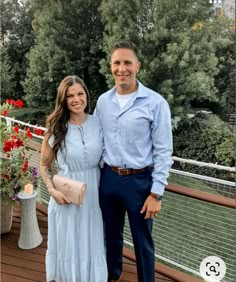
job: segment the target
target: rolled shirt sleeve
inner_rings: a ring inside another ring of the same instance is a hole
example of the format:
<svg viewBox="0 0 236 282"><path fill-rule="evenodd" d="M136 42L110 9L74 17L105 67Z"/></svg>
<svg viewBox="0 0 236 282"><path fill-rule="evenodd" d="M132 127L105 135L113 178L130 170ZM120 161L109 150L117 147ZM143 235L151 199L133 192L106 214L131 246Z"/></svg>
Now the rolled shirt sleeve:
<svg viewBox="0 0 236 282"><path fill-rule="evenodd" d="M173 143L171 123L171 116L169 107L168 103L163 99L160 105L158 111L154 111L154 119L151 125L151 135L153 146L153 170L152 174L153 182L152 186L151 191L152 192L159 195L163 195L165 187L167 184L167 180L169 173L170 168L173 163L172 156L173 147Z"/></svg>

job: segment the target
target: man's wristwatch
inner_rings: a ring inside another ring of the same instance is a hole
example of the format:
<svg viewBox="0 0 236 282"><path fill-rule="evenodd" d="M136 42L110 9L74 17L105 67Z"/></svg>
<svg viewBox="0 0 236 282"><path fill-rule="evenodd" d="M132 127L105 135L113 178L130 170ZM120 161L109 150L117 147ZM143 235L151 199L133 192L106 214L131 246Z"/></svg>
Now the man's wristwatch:
<svg viewBox="0 0 236 282"><path fill-rule="evenodd" d="M159 195L151 192L150 195L151 196L157 200L158 201L162 201L163 197L162 195Z"/></svg>

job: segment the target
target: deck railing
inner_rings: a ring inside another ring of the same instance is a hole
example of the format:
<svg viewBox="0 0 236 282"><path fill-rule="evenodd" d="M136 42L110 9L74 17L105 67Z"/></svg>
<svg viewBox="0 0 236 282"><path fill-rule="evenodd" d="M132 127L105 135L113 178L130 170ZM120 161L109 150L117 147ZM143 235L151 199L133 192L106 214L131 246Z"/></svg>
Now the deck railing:
<svg viewBox="0 0 236 282"><path fill-rule="evenodd" d="M183 272L190 274L196 277L200 277L199 268L200 264L203 259L209 256L217 256L223 259L226 264L227 269L225 278L221 281L232 282L236 281L236 273L235 269L236 261L236 257L235 248L236 240L235 236L236 232L235 209L236 188L234 182L224 180L177 170L171 169L169 180L165 193L160 214L155 218L153 226L153 234L157 260ZM31 165L39 167L40 152L42 137L34 136L30 145ZM174 162L179 161L192 163L194 165L208 166L217 169L229 170L231 174L235 172L235 168L222 167L212 164L206 164L190 160L184 160L176 157ZM43 181L40 181L39 194L39 200L45 204L48 203L49 197ZM128 221L126 219L125 232L125 245L132 249L133 247ZM16 120L8 119L8 122L23 123ZM32 125L26 124L30 127Z"/></svg>

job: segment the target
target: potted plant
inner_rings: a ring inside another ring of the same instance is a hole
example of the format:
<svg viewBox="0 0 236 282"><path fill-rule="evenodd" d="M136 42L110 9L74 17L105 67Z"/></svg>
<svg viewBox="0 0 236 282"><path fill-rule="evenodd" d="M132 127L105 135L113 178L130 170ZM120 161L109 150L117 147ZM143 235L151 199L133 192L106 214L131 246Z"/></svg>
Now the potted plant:
<svg viewBox="0 0 236 282"><path fill-rule="evenodd" d="M15 107L22 108L24 103L20 100L9 99L2 104L0 109L1 117L0 131L1 135L0 137L1 165L1 187L0 191L1 201L1 234L10 231L12 223L13 211L13 205L18 199L18 194L20 190L22 190L27 183L31 183L36 190L37 186L38 178L39 177L37 168L29 165L29 161L31 157L28 151L28 144L33 135L30 129L26 127L21 128L17 125L7 125L6 120L2 120L3 117L6 117L7 113ZM34 134L41 135L42 131L36 129Z"/></svg>

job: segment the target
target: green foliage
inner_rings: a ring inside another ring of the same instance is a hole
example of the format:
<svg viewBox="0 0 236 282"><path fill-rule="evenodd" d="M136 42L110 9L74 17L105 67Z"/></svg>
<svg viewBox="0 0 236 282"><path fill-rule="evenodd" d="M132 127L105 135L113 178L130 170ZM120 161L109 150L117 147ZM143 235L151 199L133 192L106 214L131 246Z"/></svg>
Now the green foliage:
<svg viewBox="0 0 236 282"><path fill-rule="evenodd" d="M38 172L37 168L29 166L31 155L27 154L29 143L33 135L29 128L21 128L17 125L9 125L4 119L0 124L0 148L1 156L0 160L1 170L1 186L0 193L1 197L13 200L14 201L18 199L17 195L24 185L28 183L32 183L32 185L36 187L38 183ZM0 107L0 113L5 112L4 117L11 110L15 107L22 108L23 104L21 100L16 100L10 99L3 103ZM39 136L42 131L39 132Z"/></svg>
<svg viewBox="0 0 236 282"><path fill-rule="evenodd" d="M217 146L216 151L216 156L219 161L219 163L222 163L227 166L233 166L235 162L236 157L235 154L236 143L235 140L235 135L234 137L233 135L228 138L224 140L221 144Z"/></svg>
<svg viewBox="0 0 236 282"><path fill-rule="evenodd" d="M14 74L15 92L11 94L11 98L17 99L22 97L24 94L21 82L25 78L27 63L26 55L29 50L34 43L34 36L32 32L32 28L31 24L32 20L32 15L30 7L30 2L28 1L22 6L18 4L16 0L1 0L1 43L4 47L6 51L8 58L8 63Z"/></svg>
<svg viewBox="0 0 236 282"><path fill-rule="evenodd" d="M139 57L142 64L138 77L142 82L165 97L170 104L174 121L189 113L192 107L209 107L213 112L225 117L230 113L234 112L235 104L235 68L234 61L235 23L227 18L222 11L214 9L212 4L204 0L195 1L191 0L122 0L118 3L112 0L70 0L66 1L49 0L37 0L25 1L23 6L19 5L16 0L1 0L1 44L3 51L1 56L2 76L2 95L6 98L10 96L14 98L24 97L30 106L37 107L46 106L53 107L59 82L67 75L72 74L78 75L84 79L91 93L92 110L94 107L98 96L114 83L109 68L110 47L115 40L122 39L130 39L136 43L139 49Z"/></svg>
<svg viewBox="0 0 236 282"><path fill-rule="evenodd" d="M103 73L107 80L109 87L113 87L113 79L110 73L109 67L110 57L110 50L113 42L122 39L127 39L131 40L138 45L142 39L143 35L148 29L151 3L154 1L150 0L132 0L128 1L124 0L119 1L119 4L112 0L108 0L106 1L102 1L102 3L99 10L101 14L103 25L104 23L104 29L102 49L106 54L106 58L104 58L100 61L101 69L101 73Z"/></svg>
<svg viewBox="0 0 236 282"><path fill-rule="evenodd" d="M106 77L110 87L113 83L108 69L109 53L112 42L119 39L130 39L136 43L140 50L140 59L142 63L142 67L138 77L141 81L164 96L170 104L173 116L182 116L189 112L192 101L199 102L205 101L212 102L218 102L219 98L217 86L215 79L222 69L225 73L223 57L220 50L226 51L232 42L229 37L229 23L226 19L221 20L219 11L214 9L212 4L204 0L195 1L191 0L151 0L141 1L137 0L129 1L120 1L118 6L113 0L102 1L101 10L102 18L105 28L103 44L103 49L107 56L107 60L101 60L101 71Z"/></svg>
<svg viewBox="0 0 236 282"><path fill-rule="evenodd" d="M0 57L1 73L1 99L6 100L4 99L9 99L14 96L16 84L15 79L15 70L11 68L10 60L5 48L3 47L1 51Z"/></svg>
<svg viewBox="0 0 236 282"><path fill-rule="evenodd" d="M204 99L211 101L217 101L215 82L214 76L219 73L219 60L216 54L217 49L228 42L222 38L220 31L216 36L212 34L212 29L214 25L214 19L212 7L207 1L186 1L158 1L158 6L153 11L153 28L145 36L145 40L147 47L143 46L143 64L145 68L145 73L140 72L140 76L150 87L159 92L168 100L171 106L173 115L181 115L186 114L189 110L193 99L200 101Z"/></svg>
<svg viewBox="0 0 236 282"><path fill-rule="evenodd" d="M203 114L198 114L192 118L187 118L181 121L178 127L174 132L174 155L179 156L183 158L190 159L212 163L217 163L223 165L230 166L234 166L235 162L235 146L234 135L232 130L227 123L223 122L217 116L213 115L207 116Z"/></svg>
<svg viewBox="0 0 236 282"><path fill-rule="evenodd" d="M30 63L26 79L24 83L24 87L29 105L36 106L48 105L53 106L55 101L57 88L60 82L65 76L73 74L77 75L84 79L91 93L91 99L94 104L97 97L104 89L106 85L102 75L99 72L98 58L102 56L99 46L101 44L103 27L100 20L97 10L101 1L85 1L79 0L75 1L71 0L66 3L62 1L46 1L40 4L38 1L33 1L35 17L33 25L36 36L36 46L32 48L28 57Z"/></svg>
<svg viewBox="0 0 236 282"><path fill-rule="evenodd" d="M219 66L220 70L218 74L215 78L216 86L218 90L217 95L219 99L219 107L218 113L227 115L235 112L235 79L236 75L235 66L235 41L236 37L235 30L235 20L231 20L225 17L224 13L220 13L215 24L215 31L213 31L216 36L220 29L222 35L228 40L227 44L222 45L217 51L217 56L219 59Z"/></svg>

